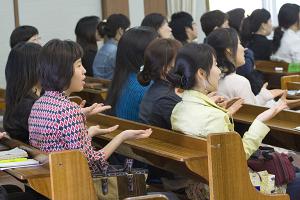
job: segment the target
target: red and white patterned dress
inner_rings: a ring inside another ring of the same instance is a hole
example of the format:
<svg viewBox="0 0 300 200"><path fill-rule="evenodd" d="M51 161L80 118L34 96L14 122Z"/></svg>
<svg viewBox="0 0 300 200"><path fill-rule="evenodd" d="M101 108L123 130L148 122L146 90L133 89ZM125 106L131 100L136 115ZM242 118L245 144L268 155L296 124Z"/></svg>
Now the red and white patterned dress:
<svg viewBox="0 0 300 200"><path fill-rule="evenodd" d="M66 150L77 149L84 153L85 156L88 160L90 168L94 173L107 164L105 160L105 154L103 150L97 151L93 149L91 142L91 137L89 137L86 125L86 116L81 112L81 108L77 104L70 101L62 92L54 91L46 91L44 95L39 98L34 104L31 111L28 121L29 129L29 140L31 145L45 152L50 152Z"/></svg>

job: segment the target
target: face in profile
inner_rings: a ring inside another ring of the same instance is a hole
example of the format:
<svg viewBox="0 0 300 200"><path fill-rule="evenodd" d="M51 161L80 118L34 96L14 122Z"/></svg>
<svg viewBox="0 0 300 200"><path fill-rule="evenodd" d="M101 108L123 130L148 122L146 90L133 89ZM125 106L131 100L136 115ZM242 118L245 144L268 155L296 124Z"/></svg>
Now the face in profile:
<svg viewBox="0 0 300 200"><path fill-rule="evenodd" d="M267 22L268 23L264 23L262 24L264 28L265 34L267 36L271 34L272 32L272 22L270 18Z"/></svg>
<svg viewBox="0 0 300 200"><path fill-rule="evenodd" d="M237 67L241 66L245 64L245 60L244 53L245 49L242 45L240 41L240 39L238 39L238 44L236 57L235 61L236 59L236 67Z"/></svg>
<svg viewBox="0 0 300 200"><path fill-rule="evenodd" d="M83 88L85 84L85 80L86 76L85 75L86 71L82 64L81 58L77 60L76 60L73 65L73 75L71 79L70 85L68 89L69 94L70 93L75 92L79 92L84 89Z"/></svg>
<svg viewBox="0 0 300 200"><path fill-rule="evenodd" d="M218 84L220 79L221 71L217 65L217 62L215 57L213 57L213 64L210 70L210 73L208 77L207 76L207 80L209 84L207 84L207 88L206 89L210 92L216 91L218 87Z"/></svg>
<svg viewBox="0 0 300 200"><path fill-rule="evenodd" d="M161 38L171 38L172 34L172 30L169 26L167 22L168 21L164 21L160 28L158 30L158 34L159 34Z"/></svg>

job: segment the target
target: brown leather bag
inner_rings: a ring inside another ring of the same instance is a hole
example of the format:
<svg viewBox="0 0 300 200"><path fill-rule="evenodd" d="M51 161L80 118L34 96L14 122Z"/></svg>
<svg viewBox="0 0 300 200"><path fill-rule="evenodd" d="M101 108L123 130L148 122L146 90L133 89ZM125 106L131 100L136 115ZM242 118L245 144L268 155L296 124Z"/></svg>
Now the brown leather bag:
<svg viewBox="0 0 300 200"><path fill-rule="evenodd" d="M109 165L105 168L101 174L93 174L93 178L94 184L98 199L105 200L110 200L123 199L129 197L144 195L146 194L146 175L148 172L146 169L132 168L133 160L131 159L126 159L124 166L116 165Z"/></svg>

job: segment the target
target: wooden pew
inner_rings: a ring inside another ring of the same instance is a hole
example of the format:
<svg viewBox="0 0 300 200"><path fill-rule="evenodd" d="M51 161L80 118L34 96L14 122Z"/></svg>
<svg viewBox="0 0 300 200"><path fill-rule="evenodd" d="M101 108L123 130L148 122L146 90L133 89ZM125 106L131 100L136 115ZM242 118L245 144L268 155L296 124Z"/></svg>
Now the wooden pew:
<svg viewBox="0 0 300 200"><path fill-rule="evenodd" d="M103 145L110 141L116 134L125 129L143 129L151 127L153 132L150 138L141 140L127 141L120 146L117 150L118 153L152 165L165 170L200 181L205 180L210 186L211 200L246 200L254 199L258 200L277 199L289 199L288 195L265 195L255 190L250 181L244 150L243 150L240 136L236 133L217 134L213 134L209 136L208 140L202 138L194 137L167 130L117 118L100 114L89 119L89 125L101 123L102 127L108 127L116 124L120 125L118 130L113 133L95 137L95 143Z"/></svg>
<svg viewBox="0 0 300 200"><path fill-rule="evenodd" d="M288 90L300 90L300 75L291 75L289 76L282 76L281 79L281 89ZM294 84L294 88L293 86ZM298 88L297 86L298 84Z"/></svg>
<svg viewBox="0 0 300 200"><path fill-rule="evenodd" d="M76 95L87 101L87 105L90 105L95 102L100 103L104 102L107 96L107 94L110 84L111 81L109 80L91 77L87 76L85 81L86 83L84 87L83 91L77 93L73 93L72 95Z"/></svg>
<svg viewBox="0 0 300 200"><path fill-rule="evenodd" d="M257 70L263 73L264 77L264 80L269 83L268 88L273 89L277 89L281 88L280 78L283 76L291 75L300 74L298 71L298 73L294 72L288 72L288 68L289 64L284 62L270 61L256 60L258 61L255 61L256 70ZM281 68L283 70L276 70L274 69L279 69Z"/></svg>
<svg viewBox="0 0 300 200"><path fill-rule="evenodd" d="M300 131L293 129L300 126L300 113L293 111L288 110L284 110L270 120L265 123L270 127L271 131L264 140L265 143L277 146L294 150L299 151L300 149L299 138L300 140ZM248 129L249 125L253 122L257 115L269 108L254 105L244 104L239 110L233 117L235 122L235 127L238 132L242 134ZM240 128L243 126L245 128Z"/></svg>
<svg viewBox="0 0 300 200"><path fill-rule="evenodd" d="M250 199L254 200L262 199L267 200L271 200L289 199L288 195L263 195L255 189L250 181L246 161L245 163L246 158L244 152L243 147L239 134L229 133L227 134L212 134L208 136L208 147L209 169L209 176L210 198L212 200L231 200L235 199L244 200Z"/></svg>

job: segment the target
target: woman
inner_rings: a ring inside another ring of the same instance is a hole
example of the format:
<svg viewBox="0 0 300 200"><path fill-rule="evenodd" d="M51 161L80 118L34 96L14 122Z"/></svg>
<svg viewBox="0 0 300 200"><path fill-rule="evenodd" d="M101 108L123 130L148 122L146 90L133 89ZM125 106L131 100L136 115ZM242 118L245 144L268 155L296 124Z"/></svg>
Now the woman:
<svg viewBox="0 0 300 200"><path fill-rule="evenodd" d="M38 44L41 44L41 38L39 35L38 29L36 27L27 25L22 25L24 26L19 26L15 28L11 34L10 39L10 47L12 48L21 42L30 42Z"/></svg>
<svg viewBox="0 0 300 200"><path fill-rule="evenodd" d="M106 161L118 146L124 141L130 139L145 138L151 134L151 129L145 130L128 130L122 132L114 138L102 149L97 151L93 149L91 142L91 138L98 134L103 134L115 130L118 126L111 127L107 129L102 129L98 126L91 126L87 131L86 126L86 116L96 112L92 110L82 112L80 106L70 101L67 97L73 92L79 92L83 89L85 76L86 71L83 66L81 60L83 53L82 49L77 43L70 41L63 41L55 39L48 42L43 48L39 57L39 62L41 74L41 85L45 90L45 94L40 97L34 104L28 120L30 137L30 144L35 147L45 152L61 151L71 149L77 149L83 152L88 159L89 165L93 172L97 171L106 165Z"/></svg>
<svg viewBox="0 0 300 200"><path fill-rule="evenodd" d="M93 63L93 76L105 79L112 79L116 63L116 58L117 46L120 39L126 30L130 25L129 18L122 14L113 14L108 17L108 19L99 23L97 27L98 32L102 37L106 37L108 39L97 53Z"/></svg>
<svg viewBox="0 0 300 200"><path fill-rule="evenodd" d="M279 26L275 29L273 39L273 46L271 60L282 61L289 63L294 63L292 62L299 63L300 61L300 35L298 31L300 30L300 5L287 3L283 5L280 9L278 14L278 18Z"/></svg>
<svg viewBox="0 0 300 200"><path fill-rule="evenodd" d="M3 123L5 131L9 133L12 138L20 140L23 142L28 143L29 141L28 122L28 118L30 114L32 106L37 99L40 95L41 89L38 79L39 78L37 61L38 59L38 55L42 47L38 44L21 42L14 47L10 52L5 69L6 83L6 99L5 97L6 109L4 115L4 119Z"/></svg>
<svg viewBox="0 0 300 200"><path fill-rule="evenodd" d="M270 12L265 9L257 9L253 11L251 15L244 19L241 31L241 38L243 45L247 47L253 51L255 60L270 60L270 58L272 50L272 41L267 38L267 36L271 34L272 30L272 25Z"/></svg>
<svg viewBox="0 0 300 200"><path fill-rule="evenodd" d="M144 62L144 52L149 43L153 40L158 37L157 33L154 29L147 27L136 27L130 29L124 33L123 37L120 40L118 46L116 63L116 67L112 81L111 86L108 93L107 99L107 103L113 107L111 114L121 118L136 121L138 121L139 107L143 97L150 86L144 87L138 83L137 77L137 73L143 68Z"/></svg>
<svg viewBox="0 0 300 200"><path fill-rule="evenodd" d="M138 79L141 85L148 86L152 80L153 83L148 90L145 95L142 101L140 106L139 117L141 122L152 125L157 126L162 128L171 129L171 125L170 120L171 113L174 107L182 98L177 94L176 90L169 81L170 78L169 73L172 69L174 65L178 49L182 46L180 42L176 40L172 39L165 39L161 38L155 40L150 43L145 52L145 63L143 71L139 72Z"/></svg>
<svg viewBox="0 0 300 200"><path fill-rule="evenodd" d="M85 67L88 76L93 76L93 68L92 68L94 60L95 57L98 49L97 45L97 41L101 41L101 36L98 34L97 29L97 25L98 25L100 21L99 17L95 16L88 16L81 18L77 23L75 28L76 42L82 46L84 54L82 58L82 62L84 67Z"/></svg>
<svg viewBox="0 0 300 200"><path fill-rule="evenodd" d="M141 24L141 26L146 26L154 28L158 33L161 38L171 38L172 36L172 29L169 27L167 19L162 15L158 13L151 13L147 15L146 15L143 20Z"/></svg>
<svg viewBox="0 0 300 200"><path fill-rule="evenodd" d="M241 44L237 33L234 29L230 28L220 28L212 32L207 38L207 44L211 45L215 49L217 56L217 60L218 66L222 72L222 77L219 83L218 90L218 94L225 97L230 99L235 97L239 97L244 99L246 104L251 104L264 106L273 104L273 102L268 102L274 98L282 95L284 91L278 89L270 90L266 89L267 85L266 83L255 97L252 91L249 81L245 78L235 73L236 67L241 66L245 63L244 51L245 51L244 47Z"/></svg>
<svg viewBox="0 0 300 200"><path fill-rule="evenodd" d="M175 73L179 78L175 84L185 90L183 94L182 101L175 106L171 117L172 129L191 135L205 137L211 133L225 133L229 131L234 131L234 126L231 120L231 116L240 108L243 101L239 100L227 109L221 108L210 99L207 94L214 91L218 88L218 82L220 78L221 72L217 65L216 52L215 54L214 49L207 45L203 44L188 44L179 50L176 60ZM286 103L282 101L282 102L258 115L249 128L249 129L243 136L242 141L247 160L258 148L263 139L270 130L264 123L269 120L282 110L287 107ZM299 199L299 174L293 183L288 184L287 190L292 200Z"/></svg>

